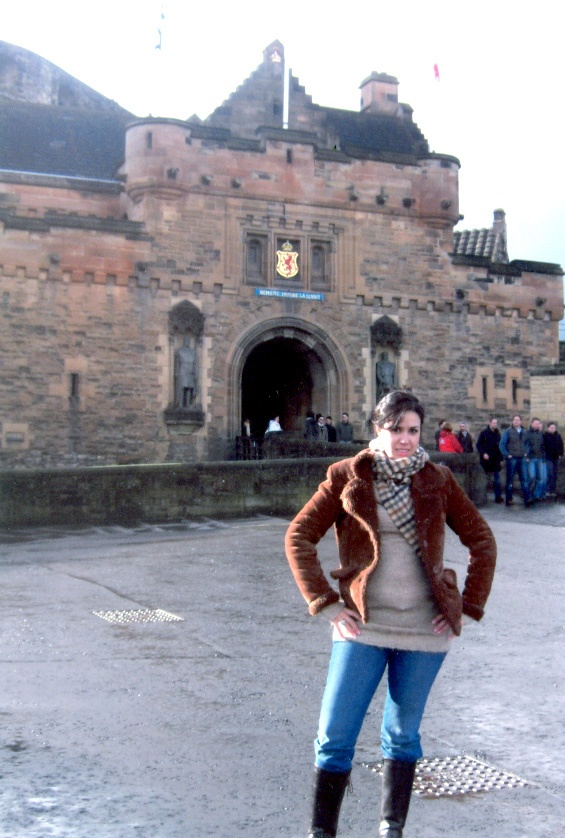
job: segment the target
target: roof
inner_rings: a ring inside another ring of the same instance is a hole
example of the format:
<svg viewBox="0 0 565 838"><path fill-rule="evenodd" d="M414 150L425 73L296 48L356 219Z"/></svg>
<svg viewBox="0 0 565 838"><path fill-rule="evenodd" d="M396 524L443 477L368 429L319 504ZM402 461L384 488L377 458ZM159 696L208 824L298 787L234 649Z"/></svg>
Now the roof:
<svg viewBox="0 0 565 838"><path fill-rule="evenodd" d="M126 111L99 111L6 100L0 97L0 169L93 178L112 179L123 162L125 129L132 116Z"/></svg>
<svg viewBox="0 0 565 838"><path fill-rule="evenodd" d="M335 137L339 139L339 150L353 157L373 157L382 159L388 155L412 157L417 158L429 154L429 147L426 139L416 124L409 120L386 114L378 113L357 112L317 106L322 115L321 128L325 135L324 139Z"/></svg>
<svg viewBox="0 0 565 838"><path fill-rule="evenodd" d="M454 231L454 254L464 256L482 257L494 262L508 263L508 257L505 232L497 231L493 228L478 229L458 231Z"/></svg>
<svg viewBox="0 0 565 838"><path fill-rule="evenodd" d="M123 161L125 128L134 116L114 102L45 59L23 48L0 41L0 169L15 171L88 178L112 179Z"/></svg>
<svg viewBox="0 0 565 838"><path fill-rule="evenodd" d="M304 142L306 135L313 137L318 152L326 154L335 152L349 157L411 163L429 154L429 145L418 126L412 120L412 110L408 105L398 104L395 113L364 110L359 112L327 107L314 103L296 76L290 75L288 94L288 124L285 139L290 142ZM267 127L273 129L283 129L284 76L282 70L284 59L284 47L277 40L263 51L263 62L251 74L205 121L205 125L230 131L232 137L254 138ZM396 78L383 73L372 73L370 78L378 81L398 83Z"/></svg>
<svg viewBox="0 0 565 838"><path fill-rule="evenodd" d="M454 247L452 258L454 264L472 266L478 268L486 268L489 276L494 275L506 277L505 281L512 282L512 277L518 277L524 272L538 273L548 275L563 275L563 271L560 265L549 263L526 260L509 260L507 248L507 230L504 210L498 208L494 213L493 227L469 230L454 231Z"/></svg>

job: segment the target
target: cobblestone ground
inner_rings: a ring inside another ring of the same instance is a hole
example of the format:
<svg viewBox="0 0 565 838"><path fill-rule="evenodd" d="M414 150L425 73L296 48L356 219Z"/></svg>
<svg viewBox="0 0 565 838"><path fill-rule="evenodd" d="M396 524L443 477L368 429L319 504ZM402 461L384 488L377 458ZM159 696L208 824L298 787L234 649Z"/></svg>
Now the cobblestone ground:
<svg viewBox="0 0 565 838"><path fill-rule="evenodd" d="M38 530L4 534L0 548L1 805L0 838L196 838L305 837L308 817L312 745L329 652L329 630L325 620L309 618L282 555L285 519L256 518L226 522L209 520L158 527ZM501 508L490 505L484 512L497 537L501 557L485 620L466 629L452 650L432 694L423 728L424 750L428 759L466 756L512 779L506 787L439 796L414 795L406 835L421 838L488 835L497 838L544 838L563 834L565 787L561 762L565 752L563 643L565 638L565 506ZM359 740L352 792L345 800L340 835L347 838L376 835L380 778L367 766L379 759L378 734L383 695L380 687ZM448 558L462 580L466 555L454 537L448 538ZM336 563L332 534L323 539L320 553L327 568ZM141 612L135 622L111 622L118 612ZM147 621L157 608L182 619Z"/></svg>

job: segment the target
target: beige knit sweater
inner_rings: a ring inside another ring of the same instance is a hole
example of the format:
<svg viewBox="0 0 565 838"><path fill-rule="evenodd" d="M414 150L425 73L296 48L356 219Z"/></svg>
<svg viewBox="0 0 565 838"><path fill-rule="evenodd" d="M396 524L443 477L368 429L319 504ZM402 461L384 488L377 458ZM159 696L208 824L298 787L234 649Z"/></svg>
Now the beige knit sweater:
<svg viewBox="0 0 565 838"><path fill-rule="evenodd" d="M361 629L361 633L353 641L370 645L414 651L437 652L448 652L453 634L449 630L438 635L434 634L432 620L438 613L430 591L429 584L419 558L395 525L384 507L378 503L380 554L379 563L369 580L367 589L368 621ZM343 640L335 628L333 640Z"/></svg>

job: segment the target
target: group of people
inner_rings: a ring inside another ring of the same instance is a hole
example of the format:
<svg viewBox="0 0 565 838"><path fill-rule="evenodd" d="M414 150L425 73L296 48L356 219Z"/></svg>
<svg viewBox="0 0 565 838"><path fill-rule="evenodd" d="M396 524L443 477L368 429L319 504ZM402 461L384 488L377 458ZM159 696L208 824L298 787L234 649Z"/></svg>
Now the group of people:
<svg viewBox="0 0 565 838"><path fill-rule="evenodd" d="M527 430L522 425L522 417L518 413L512 417L512 424L500 434L497 419L493 417L486 428L481 433L477 441L477 449L485 472L492 474L495 501L502 504L502 491L500 475L502 461L506 466L505 502L507 506L513 505L514 479L518 473L524 505L528 507L547 497L555 497L558 466L558 461L564 453L564 444L555 422L549 422L545 430L539 418L533 417Z"/></svg>
<svg viewBox="0 0 565 838"><path fill-rule="evenodd" d="M461 422L459 426L459 430L455 435L452 425L446 420L440 420L438 430L435 435L436 445L436 449L445 453L473 453L473 441L465 422Z"/></svg>
<svg viewBox="0 0 565 838"><path fill-rule="evenodd" d="M340 422L334 426L331 415L325 417L319 413L308 412L304 429L304 435L305 439L329 442L339 442L348 443L353 441L353 427L349 420L348 412L344 412ZM283 432L279 414L275 415L268 422L265 435ZM250 420L246 417L242 423L242 437L244 441L253 438Z"/></svg>
<svg viewBox="0 0 565 838"><path fill-rule="evenodd" d="M500 473L504 462L506 467L505 500L507 506L513 505L514 481L516 473L519 479L524 503L528 507L547 497L556 497L558 461L564 453L564 444L555 422L549 422L546 429L538 417L533 417L527 430L522 425L522 417L517 413L512 419L512 424L501 433L498 428L498 420L493 416L477 438L476 448L483 469L492 479L496 504L504 502ZM455 435L451 423L441 419L436 435L436 450L448 453L473 453L473 440L464 421L460 423L459 430Z"/></svg>
<svg viewBox="0 0 565 838"><path fill-rule="evenodd" d="M325 417L320 413L316 414L308 411L304 429L304 437L308 440L315 440L323 442L333 442L348 443L353 441L353 427L349 421L349 417L347 412L343 412L341 421L334 427L332 417L329 415Z"/></svg>

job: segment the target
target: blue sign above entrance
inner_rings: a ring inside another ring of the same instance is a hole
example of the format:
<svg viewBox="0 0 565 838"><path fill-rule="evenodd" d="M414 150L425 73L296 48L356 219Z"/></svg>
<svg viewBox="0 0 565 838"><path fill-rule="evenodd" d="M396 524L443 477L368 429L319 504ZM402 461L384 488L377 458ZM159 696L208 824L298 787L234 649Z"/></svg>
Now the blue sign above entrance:
<svg viewBox="0 0 565 838"><path fill-rule="evenodd" d="M324 293L294 291L286 291L274 289L256 288L254 294L258 296L299 299L322 301L324 300Z"/></svg>

